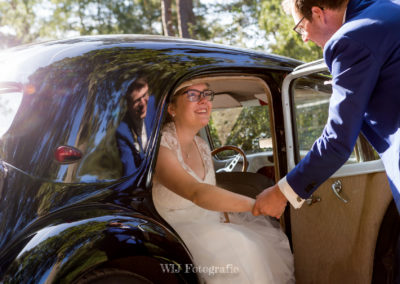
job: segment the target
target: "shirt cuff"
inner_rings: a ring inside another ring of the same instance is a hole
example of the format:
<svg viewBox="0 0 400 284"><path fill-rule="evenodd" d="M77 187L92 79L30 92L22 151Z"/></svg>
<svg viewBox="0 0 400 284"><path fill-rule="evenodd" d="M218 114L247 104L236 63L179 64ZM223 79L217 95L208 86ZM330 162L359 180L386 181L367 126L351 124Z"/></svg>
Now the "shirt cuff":
<svg viewBox="0 0 400 284"><path fill-rule="evenodd" d="M278 185L282 193L294 208L296 209L300 208L303 204L305 200L298 196L289 184L286 179L286 177L285 175L278 183Z"/></svg>

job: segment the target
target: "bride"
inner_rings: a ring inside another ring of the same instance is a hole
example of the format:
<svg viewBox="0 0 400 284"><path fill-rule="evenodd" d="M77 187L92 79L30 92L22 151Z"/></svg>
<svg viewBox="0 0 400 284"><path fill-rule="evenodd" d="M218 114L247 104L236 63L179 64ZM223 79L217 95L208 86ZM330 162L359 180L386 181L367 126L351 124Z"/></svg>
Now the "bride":
<svg viewBox="0 0 400 284"><path fill-rule="evenodd" d="M225 283L294 283L293 266L293 259L287 238L280 228L279 224L264 216L253 217L250 213L255 202L254 199L219 188L215 184L215 175L209 147L206 142L196 135L200 129L208 124L212 107L213 91L209 90L206 82L185 87L177 92L168 107L168 112L172 121L166 124L162 131L161 145L158 156L153 191L153 199L157 211L178 233L192 253L195 265L203 282L208 284ZM228 216L222 212L230 212Z"/></svg>

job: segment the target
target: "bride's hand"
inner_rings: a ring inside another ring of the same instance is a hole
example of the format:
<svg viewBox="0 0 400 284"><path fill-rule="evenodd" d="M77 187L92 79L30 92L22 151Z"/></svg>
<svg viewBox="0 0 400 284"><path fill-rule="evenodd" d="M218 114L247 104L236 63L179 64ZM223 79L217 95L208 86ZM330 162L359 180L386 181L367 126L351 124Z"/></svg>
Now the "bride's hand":
<svg viewBox="0 0 400 284"><path fill-rule="evenodd" d="M256 202L252 210L252 214L255 216L262 215L268 215L276 218L280 218L284 211L287 203L287 200L280 190L277 184L273 186L266 189L261 193L257 197Z"/></svg>

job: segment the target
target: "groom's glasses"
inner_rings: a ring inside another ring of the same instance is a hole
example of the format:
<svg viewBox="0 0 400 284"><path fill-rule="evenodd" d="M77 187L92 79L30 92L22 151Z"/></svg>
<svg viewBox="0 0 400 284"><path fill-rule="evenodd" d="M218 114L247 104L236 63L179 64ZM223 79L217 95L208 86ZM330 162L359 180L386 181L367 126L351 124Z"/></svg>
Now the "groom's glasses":
<svg viewBox="0 0 400 284"><path fill-rule="evenodd" d="M214 97L214 91L210 90L207 90L201 91L193 89L190 89L186 91L182 94L186 94L186 97L188 101L193 102L199 102L203 97L207 99L208 101L212 101Z"/></svg>
<svg viewBox="0 0 400 284"><path fill-rule="evenodd" d="M303 20L307 17L303 16L294 27L293 30L298 34L301 36L303 36L305 33L305 31L303 26L300 26L303 21ZM324 8L319 6L318 6L323 12L324 10Z"/></svg>
<svg viewBox="0 0 400 284"><path fill-rule="evenodd" d="M303 16L294 27L293 30L298 34L301 36L305 33L304 28L300 26L300 25L305 18L305 16Z"/></svg>

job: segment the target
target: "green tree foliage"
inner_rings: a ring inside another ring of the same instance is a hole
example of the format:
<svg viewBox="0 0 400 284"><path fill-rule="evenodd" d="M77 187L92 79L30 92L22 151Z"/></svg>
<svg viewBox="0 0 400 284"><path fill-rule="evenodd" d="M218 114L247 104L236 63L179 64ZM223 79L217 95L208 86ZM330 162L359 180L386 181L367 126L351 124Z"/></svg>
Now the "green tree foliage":
<svg viewBox="0 0 400 284"><path fill-rule="evenodd" d="M259 138L271 137L269 114L268 107L264 106L258 106L254 107L244 107L241 112L232 130L227 139L227 145L234 145L238 146L247 153L252 153L265 151L268 149L259 149Z"/></svg>
<svg viewBox="0 0 400 284"><path fill-rule="evenodd" d="M8 39L9 45L31 42L35 40L62 38L66 36L77 35L118 34L127 34L131 33L142 34L161 34L161 14L159 0L132 0L128 1L122 0L49 0L45 1L33 0L8 0L0 2L0 25L7 30L11 34L7 36L5 31L0 32L0 39ZM13 41L9 40L10 35L13 37ZM2 41L3 46L6 41Z"/></svg>
<svg viewBox="0 0 400 284"><path fill-rule="evenodd" d="M2 0L0 4L0 48L40 40L61 38L78 35L115 34L163 34L161 14L161 0L43 0ZM205 4L200 0L192 0L195 19L193 24L189 24L189 33L191 38L203 40L210 40L220 43L259 49L305 61L317 59L322 57L322 50L313 43L303 43L301 39L292 29L294 24L291 16L285 14L281 6L281 0L235 0ZM171 1L172 28L174 35L178 35L178 21L176 1Z"/></svg>
<svg viewBox="0 0 400 284"><path fill-rule="evenodd" d="M218 14L226 12L232 17L232 21L226 26L220 23L216 23L212 31L213 38L220 39L230 44L248 47L248 43L252 42L252 48L266 50L273 53L286 56L304 61L310 61L322 58L322 50L312 42L304 43L299 35L296 34L293 30L294 23L292 17L284 12L281 6L282 0L235 0L220 4L212 5L211 10ZM264 41L258 41L261 37Z"/></svg>
<svg viewBox="0 0 400 284"><path fill-rule="evenodd" d="M211 115L209 122L208 127L209 125L210 134L212 138L214 148L217 148L223 146L220 139L219 140L218 131L216 128L214 124L214 122Z"/></svg>
<svg viewBox="0 0 400 284"><path fill-rule="evenodd" d="M328 104L315 106L311 108L300 109L296 110L296 120L297 132L299 147L299 151L306 151L310 149L315 141L321 134L322 132L328 117Z"/></svg>
<svg viewBox="0 0 400 284"><path fill-rule="evenodd" d="M50 28L48 34L54 33L56 31L66 31L70 30L79 32L80 35L104 34L127 34L131 33L146 34L160 34L160 18L161 12L159 8L159 1L155 0L129 0L131 1L115 0L52 0L54 11L53 17L49 20Z"/></svg>
<svg viewBox="0 0 400 284"><path fill-rule="evenodd" d="M259 12L259 25L268 32L269 37L273 39L269 46L272 52L304 61L310 61L322 58L322 49L311 42L304 43L299 35L293 31L294 24L292 17L284 12L281 6L282 0L254 0L255 2L259 2L261 8Z"/></svg>
<svg viewBox="0 0 400 284"><path fill-rule="evenodd" d="M263 152L265 151L269 151L273 148L260 148L259 143L259 138L271 138L271 135L269 110L267 106L253 106L241 108L237 117L231 127L225 128L229 120L233 118L233 116L226 117L222 120L222 124L218 125L211 118L209 125L210 132L214 145L214 149L226 145L234 145L240 147L246 154ZM235 154L233 151L227 151L218 155L221 157L226 157ZM222 113L218 111L212 115L217 115L219 119L224 116ZM226 141L221 141L221 137L223 137L226 136Z"/></svg>
<svg viewBox="0 0 400 284"><path fill-rule="evenodd" d="M211 17L212 25L210 31L212 40L219 43L245 47L250 47L256 49L266 49L265 34L263 30L259 28L258 21L259 13L258 0L236 0L234 1L227 1L223 3L209 4L206 11L207 15Z"/></svg>
<svg viewBox="0 0 400 284"><path fill-rule="evenodd" d="M165 15L166 19L164 20L170 21L171 26L168 31L164 31L164 35L173 36L187 37L200 40L208 40L212 38L212 31L214 28L214 23L210 23L206 21L206 16L209 12L208 10L209 6L202 4L201 0L180 0L179 2L185 6L185 4L193 7L193 15L191 12L190 22L187 22L187 31L188 35L183 34L179 27L179 20L177 2L179 1L172 0L168 1L160 0L162 2L161 9L166 5L171 5L167 7L170 11L170 15ZM187 21L189 20L181 17L181 20ZM190 5L187 4L191 1Z"/></svg>
<svg viewBox="0 0 400 284"><path fill-rule="evenodd" d="M0 38L2 41L1 45L9 44L12 45L13 43L17 44L29 42L33 41L35 38L39 37L39 32L33 28L37 23L38 25L38 20L35 15L34 7L38 7L40 5L40 1L32 0L4 0L0 2L0 26L3 28L8 27L11 31L10 35L9 35L3 31L0 35Z"/></svg>
<svg viewBox="0 0 400 284"><path fill-rule="evenodd" d="M7 0L0 3L0 47L4 47L41 40L63 38L67 36L106 34L162 34L161 7L160 0L47 0L43 1L35 0ZM193 38L206 40L210 38L210 24L206 23L204 16L206 12L206 6L201 4L200 0L193 0L193 7L195 14L195 24L188 27ZM173 30L178 31L175 0L173 2Z"/></svg>

